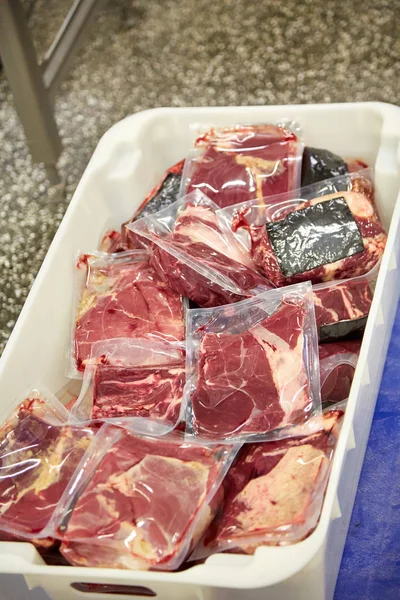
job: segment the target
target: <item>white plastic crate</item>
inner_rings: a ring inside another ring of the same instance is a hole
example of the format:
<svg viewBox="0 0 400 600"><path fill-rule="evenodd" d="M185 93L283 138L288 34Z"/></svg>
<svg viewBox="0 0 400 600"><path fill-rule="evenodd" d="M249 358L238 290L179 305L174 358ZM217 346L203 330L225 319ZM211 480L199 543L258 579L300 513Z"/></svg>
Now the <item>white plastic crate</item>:
<svg viewBox="0 0 400 600"><path fill-rule="evenodd" d="M91 600L115 600L123 596L113 593L105 595L96 591L86 594L70 586L77 582L141 586L153 592L162 600L240 600L327 600L332 598L371 423L400 290L400 201L396 202L400 185L400 108L381 103L351 103L297 106L157 109L136 114L116 124L102 138L85 172L57 233L0 362L0 419L7 413L9 402L31 383L39 379L55 392L65 384L65 357L68 344L73 293L73 257L78 250L89 251L96 247L106 227L117 226L128 218L168 167L186 155L194 140L194 133L189 126L193 122L218 124L270 122L285 117L300 121L307 145L325 147L344 156L356 156L375 166L378 209L386 227L390 230L346 414L336 451L319 526L309 538L292 546L259 548L253 556L228 554L211 556L205 563L177 573L137 572L118 570L46 566L33 545L18 543L0 543L0 573L22 574L30 588L41 586L54 600L68 600L87 597ZM0 598L23 600L21 581L12 580L13 596L7 576L1 575ZM139 597L143 591L137 588L130 598ZM35 599L46 597L36 590Z"/></svg>

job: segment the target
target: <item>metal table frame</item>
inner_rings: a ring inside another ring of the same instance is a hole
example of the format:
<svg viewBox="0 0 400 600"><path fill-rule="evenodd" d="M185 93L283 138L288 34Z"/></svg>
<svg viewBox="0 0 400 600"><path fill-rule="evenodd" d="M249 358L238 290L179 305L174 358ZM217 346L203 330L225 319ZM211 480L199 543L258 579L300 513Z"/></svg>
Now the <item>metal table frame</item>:
<svg viewBox="0 0 400 600"><path fill-rule="evenodd" d="M95 11L101 4L102 0L75 0L54 40L40 65L39 66L30 32L20 0L0 0L0 57L13 94L16 110L22 123L33 162L43 163L52 186L60 181L57 169L57 162L62 150L62 145L53 113L52 100L55 89L67 72L72 59L84 37L85 31Z"/></svg>

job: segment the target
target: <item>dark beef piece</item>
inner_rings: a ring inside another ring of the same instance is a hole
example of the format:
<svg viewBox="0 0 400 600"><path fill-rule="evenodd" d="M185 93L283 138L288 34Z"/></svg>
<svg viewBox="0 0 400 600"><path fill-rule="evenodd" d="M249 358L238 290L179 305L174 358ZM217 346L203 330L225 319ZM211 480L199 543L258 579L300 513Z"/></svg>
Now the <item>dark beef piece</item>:
<svg viewBox="0 0 400 600"><path fill-rule="evenodd" d="M304 308L286 301L270 316L241 334L216 333L205 333L200 348L197 386L192 396L193 425L196 433L212 439L227 439L238 435L264 433L300 421L304 422L312 405L308 379L303 357L304 333L303 327L305 316Z"/></svg>
<svg viewBox="0 0 400 600"><path fill-rule="evenodd" d="M340 360L340 355L347 355L352 354L358 356L361 345L361 340L347 340L341 342L320 344L319 349L320 367L321 381L322 385L321 390L321 400L323 404L340 402L347 399L349 395L355 371L354 366L345 363L337 364L332 370L329 359L337 356Z"/></svg>
<svg viewBox="0 0 400 600"><path fill-rule="evenodd" d="M80 261L77 266L88 270L86 282L79 308L75 326L75 337L74 342L76 363L78 370L83 371L91 351L92 344L98 341L112 338L152 336L173 341L180 341L184 339L184 316L181 296L167 286L156 274L144 256L142 260L125 260L124 255L120 254L120 260L101 263L91 262L90 257Z"/></svg>
<svg viewBox="0 0 400 600"><path fill-rule="evenodd" d="M185 371L184 364L176 364L176 365L128 368L99 364L96 368L94 382L92 418L97 419L127 416L128 417L148 417L156 419L160 418L175 425L179 417L185 380Z"/></svg>
<svg viewBox="0 0 400 600"><path fill-rule="evenodd" d="M319 336L320 342L327 342L342 339L362 336L371 305L373 297L369 282L365 279L356 279L331 285L321 289L314 289L314 301L316 320L319 332Z"/></svg>
<svg viewBox="0 0 400 600"><path fill-rule="evenodd" d="M158 191L154 196L150 196L145 206L140 210L136 216L136 219L155 213L169 206L179 198L179 193L181 181L181 173L173 173L169 172L163 181Z"/></svg>
<svg viewBox="0 0 400 600"><path fill-rule="evenodd" d="M135 233L127 229L126 225L133 222L138 219L157 212L167 207L178 200L183 168L185 160L181 160L166 171L161 179L158 183L151 191L137 210L133 215L130 220L122 224L121 231L121 243L128 249L139 249L143 246Z"/></svg>
<svg viewBox="0 0 400 600"><path fill-rule="evenodd" d="M348 174L348 168L346 162L339 156L327 150L306 146L304 149L302 163L301 187L302 187L321 181L342 175ZM342 191L346 190L345 186Z"/></svg>
<svg viewBox="0 0 400 600"><path fill-rule="evenodd" d="M30 537L35 545L47 548L53 544L49 538L35 539L48 524L58 502L78 464L93 438L93 431L88 428L54 425L34 415L35 400L28 399L20 406L15 418L0 429L0 539L6 540ZM13 529L12 533L7 531L7 526ZM2 526L6 531L2 533Z"/></svg>
<svg viewBox="0 0 400 600"><path fill-rule="evenodd" d="M102 458L77 501L64 531L60 532L63 540L61 552L72 564L107 568L158 569L178 568L193 544L202 535L215 513L207 499L220 473L222 454L221 447L207 447L183 442L180 436L173 440L142 438L136 437L124 431L119 439ZM189 530L195 524L194 532Z"/></svg>
<svg viewBox="0 0 400 600"><path fill-rule="evenodd" d="M191 163L187 193L199 189L222 208L256 198L262 203L266 197L285 192L299 187L299 172L300 168L299 145L295 134L283 128L272 125L255 125L253 126L239 126L235 128L210 131L196 141L196 147L204 149L204 155Z"/></svg>
<svg viewBox="0 0 400 600"><path fill-rule="evenodd" d="M321 424L320 430L308 436L290 438L280 441L244 445L237 459L224 480L224 502L219 513L207 532L204 539L205 546L211 551L228 549L252 554L258 545L269 544L275 545L298 542L309 535L317 523L322 502L330 460L336 440L338 425L343 415L342 411L332 411L317 419Z"/></svg>
<svg viewBox="0 0 400 600"><path fill-rule="evenodd" d="M283 219L263 226L246 225L244 217L238 217L239 226L247 228L251 237L253 259L255 263L273 285L280 286L310 280L314 283L353 277L364 274L373 268L384 251L387 236L369 198L359 192L341 192L317 198L300 204ZM275 233L275 228L290 229L291 243L279 238L279 232L277 241L269 236L269 228ZM329 211L322 211L314 207L327 202ZM304 218L294 220L293 213L300 211ZM344 212L343 201L347 204L349 211ZM357 251L360 247L361 238L363 250Z"/></svg>

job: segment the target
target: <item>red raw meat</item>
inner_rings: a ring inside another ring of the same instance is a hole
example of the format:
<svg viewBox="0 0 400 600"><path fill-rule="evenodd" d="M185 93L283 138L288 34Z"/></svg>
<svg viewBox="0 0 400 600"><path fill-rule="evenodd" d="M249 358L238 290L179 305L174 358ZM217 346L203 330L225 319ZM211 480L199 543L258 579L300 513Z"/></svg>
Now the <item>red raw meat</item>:
<svg viewBox="0 0 400 600"><path fill-rule="evenodd" d="M316 526L320 515L331 459L337 436L339 423L343 415L343 411L332 411L317 419L321 424L319 431L307 436L295 437L280 441L244 445L237 459L224 480L225 497L221 511L204 536L204 544L208 552L227 550L252 554L259 545L283 545L297 542L308 536Z"/></svg>
<svg viewBox="0 0 400 600"><path fill-rule="evenodd" d="M316 321L319 332L320 341L324 342L336 339L340 339L357 334L362 334L369 312L373 298L373 294L368 279L356 278L342 283L328 285L319 289L314 289L314 301Z"/></svg>
<svg viewBox="0 0 400 600"><path fill-rule="evenodd" d="M153 366L146 368L126 368L99 364L96 368L94 383L92 419L101 419L127 416L132 417L141 417L160 418L175 425L179 419L184 383L185 385L185 370L184 365Z"/></svg>
<svg viewBox="0 0 400 600"><path fill-rule="evenodd" d="M28 539L39 546L49 547L53 541L45 537L38 539L48 524L58 502L78 464L93 438L92 429L62 425L56 425L39 417L42 401L27 398L20 406L14 417L3 426L0 431L0 539Z"/></svg>
<svg viewBox="0 0 400 600"><path fill-rule="evenodd" d="M218 488L225 464L231 455L231 451L221 446L207 447L185 443L179 435L156 439L136 437L121 429L118 439L100 460L85 489L80 493L62 537L61 552L71 564L106 568L145 569L175 569L182 563L194 542L198 540L214 516L209 500Z"/></svg>
<svg viewBox="0 0 400 600"><path fill-rule="evenodd" d="M151 219L148 225L145 218L132 226L134 230L151 249L151 264L157 273L172 289L188 298L201 307L206 307L235 302L269 288L269 283L255 270L254 265L248 253L241 249L228 227L224 230L216 215L216 207L202 193L198 192L192 198L184 201L174 213L173 225L167 225L162 212L156 214L158 231L154 231L155 223Z"/></svg>
<svg viewBox="0 0 400 600"><path fill-rule="evenodd" d="M87 277L75 324L74 350L77 369L82 372L90 356L92 344L100 340L119 337L151 337L180 341L184 339L184 316L181 296L171 289L158 277L148 262L148 257L143 253L127 253L118 255L119 259L115 258L109 261L86 255L78 262L78 267L87 269Z"/></svg>
<svg viewBox="0 0 400 600"><path fill-rule="evenodd" d="M255 263L273 285L280 286L310 280L314 283L359 276L371 270L378 261L384 250L387 236L370 200L363 194L356 192L339 192L314 199L300 204L283 219L268 223L264 226L254 226L246 224L244 215L237 216L233 224L233 228L244 227L249 231L252 245L252 255ZM290 237L285 230L286 227L290 228ZM302 268L302 264L308 264L312 267ZM335 259L336 255L342 255L341 259ZM332 256L327 261L326 256ZM276 252L278 248L279 258Z"/></svg>
<svg viewBox="0 0 400 600"><path fill-rule="evenodd" d="M302 144L298 142L295 134L282 127L271 125L252 125L210 131L196 141L195 147L203 150L203 154L189 162L188 173L189 182L186 192L188 193L196 189L202 191L220 207L225 207L256 198L263 204L265 197L289 191L299 187L300 180Z"/></svg>
<svg viewBox="0 0 400 600"><path fill-rule="evenodd" d="M323 403L336 403L347 399L349 395L354 375L356 362L361 346L361 340L347 340L341 342L320 344L319 348L321 387L321 399ZM350 357L353 363L345 362L339 362L342 360L348 360Z"/></svg>
<svg viewBox="0 0 400 600"><path fill-rule="evenodd" d="M320 361L332 356L340 354L354 354L358 355L360 351L362 340L345 340L329 343L324 343L319 345L319 357Z"/></svg>
<svg viewBox="0 0 400 600"><path fill-rule="evenodd" d="M303 356L305 341L304 336L305 308L287 298L274 313L243 333L234 334L224 333L205 333L202 339L199 352L197 385L192 397L193 424L195 433L208 438L226 439L247 434L265 433L307 419L312 404L306 367Z"/></svg>

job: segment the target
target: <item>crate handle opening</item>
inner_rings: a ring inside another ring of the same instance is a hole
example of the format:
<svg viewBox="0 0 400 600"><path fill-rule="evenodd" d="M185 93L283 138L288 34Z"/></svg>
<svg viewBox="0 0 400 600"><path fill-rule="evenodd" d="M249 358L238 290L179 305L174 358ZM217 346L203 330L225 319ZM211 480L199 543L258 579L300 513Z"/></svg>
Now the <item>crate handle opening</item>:
<svg viewBox="0 0 400 600"><path fill-rule="evenodd" d="M90 583L82 582L76 582L71 584L72 588L81 592L103 594L114 594L146 597L155 597L158 595L149 588L142 586L111 584Z"/></svg>

